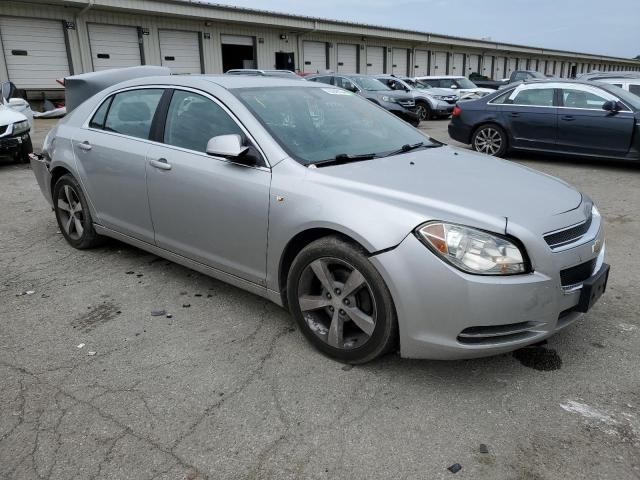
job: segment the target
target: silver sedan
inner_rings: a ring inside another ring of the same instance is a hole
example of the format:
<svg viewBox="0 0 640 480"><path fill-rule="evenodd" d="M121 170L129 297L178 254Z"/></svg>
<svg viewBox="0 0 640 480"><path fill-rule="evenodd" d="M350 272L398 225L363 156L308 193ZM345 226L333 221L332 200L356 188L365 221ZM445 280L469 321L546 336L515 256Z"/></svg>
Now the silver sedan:
<svg viewBox="0 0 640 480"><path fill-rule="evenodd" d="M328 85L284 79L234 76L162 76L133 79L104 89L81 104L47 135L41 156L32 156L32 166L42 191L52 205L63 236L74 248L92 248L105 237L115 238L260 295L288 309L308 340L324 353L343 362L361 363L398 348L403 357L454 359L496 354L538 342L568 325L589 309L605 290L608 275L601 218L591 200L562 181L492 157L448 147L351 92Z"/></svg>

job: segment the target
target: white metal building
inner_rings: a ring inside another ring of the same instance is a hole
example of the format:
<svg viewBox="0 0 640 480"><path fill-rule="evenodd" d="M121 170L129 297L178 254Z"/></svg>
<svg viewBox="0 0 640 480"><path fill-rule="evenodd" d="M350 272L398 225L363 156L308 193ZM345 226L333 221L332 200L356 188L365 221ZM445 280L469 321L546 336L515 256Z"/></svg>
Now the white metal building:
<svg viewBox="0 0 640 480"><path fill-rule="evenodd" d="M582 53L546 49L306 17L216 5L185 0L3 0L0 4L0 80L10 79L33 96L61 89L55 80L68 75L104 69L145 64L169 66L175 74L204 73L221 73L231 68L283 68L315 73L329 70L348 73L392 73L404 75L468 75L475 72L500 80L516 69L534 69L551 75L570 77L593 70L640 70L640 61Z"/></svg>

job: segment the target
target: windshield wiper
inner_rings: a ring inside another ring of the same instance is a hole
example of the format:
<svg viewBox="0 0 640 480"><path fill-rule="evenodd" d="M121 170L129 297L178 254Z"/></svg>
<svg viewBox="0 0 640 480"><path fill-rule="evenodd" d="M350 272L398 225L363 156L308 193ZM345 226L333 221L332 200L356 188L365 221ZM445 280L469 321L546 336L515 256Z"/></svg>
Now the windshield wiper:
<svg viewBox="0 0 640 480"><path fill-rule="evenodd" d="M333 159L324 160L312 163L310 166L321 167L328 166L337 165L367 160L373 159L379 157L373 153L368 153L366 154L353 155L345 154L340 154L336 155Z"/></svg>
<svg viewBox="0 0 640 480"><path fill-rule="evenodd" d="M438 147L443 145L440 143L426 144L423 142L419 142L414 144L406 144L402 146L402 147L398 149L385 154L383 157L393 156L411 151L420 148L433 148Z"/></svg>

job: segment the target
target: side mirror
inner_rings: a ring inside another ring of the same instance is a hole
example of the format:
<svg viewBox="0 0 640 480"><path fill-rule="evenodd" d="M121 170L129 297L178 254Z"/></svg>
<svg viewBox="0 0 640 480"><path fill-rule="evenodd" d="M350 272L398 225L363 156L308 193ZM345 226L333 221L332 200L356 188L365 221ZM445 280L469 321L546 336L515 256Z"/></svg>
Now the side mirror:
<svg viewBox="0 0 640 480"><path fill-rule="evenodd" d="M358 91L358 89L355 84L352 83L347 85L346 89L354 93L357 93Z"/></svg>
<svg viewBox="0 0 640 480"><path fill-rule="evenodd" d="M602 105L602 109L606 111L612 112L616 112L620 109L616 101L610 100L608 101L607 101Z"/></svg>
<svg viewBox="0 0 640 480"><path fill-rule="evenodd" d="M240 135L236 134L230 134L228 135L222 135L211 138L207 144L206 153L213 156L218 156L226 158L234 159L246 153L250 148L242 145L242 139Z"/></svg>
<svg viewBox="0 0 640 480"><path fill-rule="evenodd" d="M457 89L459 87L455 84L453 84L449 86L451 87L449 88L453 89Z"/></svg>

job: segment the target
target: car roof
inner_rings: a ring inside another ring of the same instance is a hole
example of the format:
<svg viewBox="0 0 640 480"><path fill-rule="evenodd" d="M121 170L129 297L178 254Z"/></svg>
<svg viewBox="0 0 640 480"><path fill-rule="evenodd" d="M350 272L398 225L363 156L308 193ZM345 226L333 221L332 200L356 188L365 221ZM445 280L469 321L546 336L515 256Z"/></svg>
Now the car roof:
<svg viewBox="0 0 640 480"><path fill-rule="evenodd" d="M437 76L419 76L415 78L424 79L438 79L457 78L467 78L463 76L453 75L439 75Z"/></svg>
<svg viewBox="0 0 640 480"><path fill-rule="evenodd" d="M278 87L306 87L315 88L324 86L326 89L326 85L313 82L301 82L299 79L276 76L232 75L219 74L217 75L177 75L144 77L131 80L117 84L121 87L153 85L173 85L178 86L207 88L214 84L226 89L231 90L241 88Z"/></svg>

